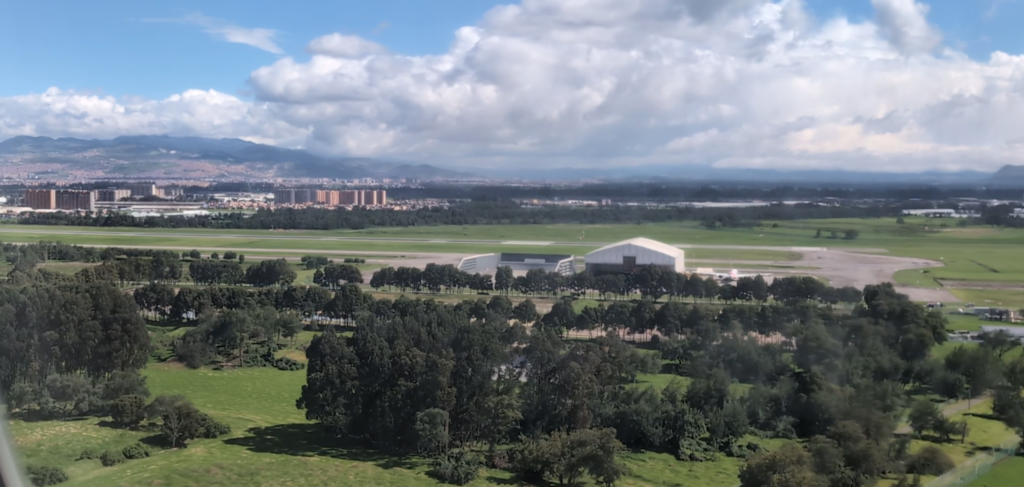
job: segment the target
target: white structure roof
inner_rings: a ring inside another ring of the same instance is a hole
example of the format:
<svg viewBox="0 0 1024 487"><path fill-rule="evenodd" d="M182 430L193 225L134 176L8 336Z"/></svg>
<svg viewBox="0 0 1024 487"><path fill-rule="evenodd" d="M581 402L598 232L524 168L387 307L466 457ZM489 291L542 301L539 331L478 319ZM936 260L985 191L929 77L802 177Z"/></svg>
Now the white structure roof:
<svg viewBox="0 0 1024 487"><path fill-rule="evenodd" d="M591 252L587 255L595 254L613 248L629 245L633 245L651 250L671 256L681 258L685 255L683 250L673 246L645 238L639 237L604 246Z"/></svg>

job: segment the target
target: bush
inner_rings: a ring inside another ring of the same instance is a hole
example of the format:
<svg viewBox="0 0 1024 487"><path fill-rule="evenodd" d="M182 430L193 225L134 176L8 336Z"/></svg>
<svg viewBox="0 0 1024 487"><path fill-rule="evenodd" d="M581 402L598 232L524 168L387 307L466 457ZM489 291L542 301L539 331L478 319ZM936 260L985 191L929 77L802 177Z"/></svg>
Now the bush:
<svg viewBox="0 0 1024 487"><path fill-rule="evenodd" d="M938 476L948 471L953 469L955 465L952 459L943 451L939 448L933 445L928 445L918 452L910 456L906 463L906 472L911 474L928 475Z"/></svg>
<svg viewBox="0 0 1024 487"><path fill-rule="evenodd" d="M121 451L117 451L107 450L102 453L100 457L101 464L106 467L114 466L122 463L126 461L125 457Z"/></svg>
<svg viewBox="0 0 1024 487"><path fill-rule="evenodd" d="M101 453L97 450L93 449L84 449L80 454L77 460L91 460L100 458Z"/></svg>
<svg viewBox="0 0 1024 487"><path fill-rule="evenodd" d="M305 365L295 360L291 359L287 357L282 357L275 360L273 364L275 368L285 371L290 371L303 370L305 367Z"/></svg>
<svg viewBox="0 0 1024 487"><path fill-rule="evenodd" d="M137 395L127 395L116 398L111 404L111 417L113 421L124 427L132 427L136 426L146 418L146 402L144 397Z"/></svg>
<svg viewBox="0 0 1024 487"><path fill-rule="evenodd" d="M135 443L122 449L122 455L128 460L135 459L148 458L151 452L148 446L140 443Z"/></svg>
<svg viewBox="0 0 1024 487"><path fill-rule="evenodd" d="M513 465L507 451L495 451L490 453L488 459L488 467L500 470L512 472L513 470Z"/></svg>
<svg viewBox="0 0 1024 487"><path fill-rule="evenodd" d="M211 439L230 433L231 429L229 425L217 421L205 413L199 413L199 420L200 424L198 437Z"/></svg>
<svg viewBox="0 0 1024 487"><path fill-rule="evenodd" d="M446 483L457 485L464 485L474 480L477 476L480 465L480 461L476 456L459 451L452 451L438 457L432 461L432 475L439 480Z"/></svg>
<svg viewBox="0 0 1024 487"><path fill-rule="evenodd" d="M709 445L701 440L689 439L683 438L679 443L675 457L681 461L701 462L708 461L714 461L716 457L714 449Z"/></svg>
<svg viewBox="0 0 1024 487"><path fill-rule="evenodd" d="M59 484L68 481L68 476L64 471L59 468L51 466L28 466L26 471L31 482L34 486L42 487Z"/></svg>

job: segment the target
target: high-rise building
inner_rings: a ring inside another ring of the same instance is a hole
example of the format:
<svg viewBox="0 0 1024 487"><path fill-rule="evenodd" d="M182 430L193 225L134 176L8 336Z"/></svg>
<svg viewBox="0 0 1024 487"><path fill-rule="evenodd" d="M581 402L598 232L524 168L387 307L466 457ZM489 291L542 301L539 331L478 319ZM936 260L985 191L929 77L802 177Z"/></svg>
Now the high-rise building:
<svg viewBox="0 0 1024 487"><path fill-rule="evenodd" d="M56 192L56 208L66 210L86 210L91 211L95 210L96 195L93 191L71 190L60 190Z"/></svg>
<svg viewBox="0 0 1024 487"><path fill-rule="evenodd" d="M377 192L373 190L361 190L363 205L366 206L377 206Z"/></svg>
<svg viewBox="0 0 1024 487"><path fill-rule="evenodd" d="M315 202L314 196L314 191L310 189L296 189L294 195L294 204L307 204Z"/></svg>
<svg viewBox="0 0 1024 487"><path fill-rule="evenodd" d="M128 189L130 190L132 196L144 197L149 196L158 196L158 191L155 183L148 182L146 183L133 183L128 185Z"/></svg>
<svg viewBox="0 0 1024 487"><path fill-rule="evenodd" d="M376 191L377 195L377 204L380 206L386 206L387 204L387 199L386 190L378 190Z"/></svg>
<svg viewBox="0 0 1024 487"><path fill-rule="evenodd" d="M289 188L290 189L280 189L274 192L274 203L279 205L290 204L296 204L296 194L297 190Z"/></svg>
<svg viewBox="0 0 1024 487"><path fill-rule="evenodd" d="M356 204L356 195L357 191L346 190L340 192L339 204L342 205L351 206Z"/></svg>
<svg viewBox="0 0 1024 487"><path fill-rule="evenodd" d="M56 191L52 189L27 189L24 194L24 205L34 209L56 209Z"/></svg>
<svg viewBox="0 0 1024 487"><path fill-rule="evenodd" d="M96 201L107 202L113 202L120 201L131 196L131 190L127 189L105 188L107 189L101 189L96 191Z"/></svg>

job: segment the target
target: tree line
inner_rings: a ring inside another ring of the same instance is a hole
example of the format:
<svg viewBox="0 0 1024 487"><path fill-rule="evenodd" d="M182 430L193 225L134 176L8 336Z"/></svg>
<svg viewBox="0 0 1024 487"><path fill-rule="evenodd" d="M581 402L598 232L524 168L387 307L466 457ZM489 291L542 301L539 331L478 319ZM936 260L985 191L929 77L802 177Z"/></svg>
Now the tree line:
<svg viewBox="0 0 1024 487"><path fill-rule="evenodd" d="M584 298L596 295L606 299L610 297L622 298L638 294L647 299L656 301L664 297L671 299L716 300L725 302L740 301L766 302L770 297L780 301L805 300L826 302L832 304L861 302L861 290L851 287L833 288L812 277L802 276L776 277L770 285L761 275L740 277L733 285L722 285L712 276L702 277L695 273L680 273L655 266L641 266L632 274L608 274L595 276L587 270L569 276L534 268L521 276L514 276L511 268L507 266L498 267L494 276L487 274L470 274L450 265L429 264L423 269L408 267L385 267L376 271L368 284L375 289L387 289L454 293L461 293L467 289L478 292L497 291L504 295L537 296L558 296L568 293Z"/></svg>
<svg viewBox="0 0 1024 487"><path fill-rule="evenodd" d="M176 216L137 218L123 214L28 213L19 217L20 224L113 227L267 229L304 229L308 230L359 229L375 227L397 227L453 225L544 224L577 223L585 224L689 221L708 222L711 227L755 226L764 220L782 220L895 216L899 211L880 207L840 207L806 204L727 209L717 208L618 206L595 208L574 208L558 206L527 207L510 200L451 201L447 205L408 210L355 208L351 209L295 208L261 209L250 215L235 213L184 217Z"/></svg>

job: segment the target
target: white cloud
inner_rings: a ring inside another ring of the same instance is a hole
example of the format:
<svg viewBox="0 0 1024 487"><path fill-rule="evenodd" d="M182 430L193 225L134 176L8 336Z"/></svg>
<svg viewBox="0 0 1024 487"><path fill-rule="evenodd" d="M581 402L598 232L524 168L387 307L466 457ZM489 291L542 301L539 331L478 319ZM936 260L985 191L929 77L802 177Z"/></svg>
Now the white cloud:
<svg viewBox="0 0 1024 487"><path fill-rule="evenodd" d="M357 36L339 34L335 33L314 39L307 47L307 52L328 56L346 58L358 58L376 54L383 54L387 53L387 49L376 43Z"/></svg>
<svg viewBox="0 0 1024 487"><path fill-rule="evenodd" d="M941 34L927 22L926 16L929 10L929 6L912 0L872 0L872 4L876 9L879 25L883 33L887 35L897 48L906 52L919 52L928 51L939 45L942 40Z"/></svg>
<svg viewBox="0 0 1024 487"><path fill-rule="evenodd" d="M171 133L216 136L240 136L326 152L467 166L522 167L714 164L723 167L834 168L889 171L994 169L1003 164L1024 161L1024 57L997 52L980 62L941 45L941 33L926 21L927 5L909 0L873 0L877 19L857 22L845 18L815 19L800 0L523 0L521 4L495 7L479 24L458 29L447 52L428 56L401 56L363 38L334 34L317 38L308 45L309 60L285 57L250 74L253 103L214 92L193 91L161 101L124 101L65 92L0 99L0 133L113 136L125 133Z"/></svg>
<svg viewBox="0 0 1024 487"><path fill-rule="evenodd" d="M212 138L239 137L256 142L279 143L290 145L300 144L308 134L303 130L273 119L262 104L253 104L214 90L188 90L161 100L149 100L134 98L118 99L114 97L80 93L51 88L43 93L0 99L0 134L3 138L20 135L68 136L90 138L109 138L129 134L199 135Z"/></svg>
<svg viewBox="0 0 1024 487"><path fill-rule="evenodd" d="M162 22L185 23L200 26L208 34L216 38L229 42L247 45L275 54L283 54L283 50L278 46L274 40L277 34L276 30L264 28L248 28L235 25L223 20L209 17L198 13L194 13L178 19L146 19L151 22Z"/></svg>

